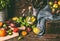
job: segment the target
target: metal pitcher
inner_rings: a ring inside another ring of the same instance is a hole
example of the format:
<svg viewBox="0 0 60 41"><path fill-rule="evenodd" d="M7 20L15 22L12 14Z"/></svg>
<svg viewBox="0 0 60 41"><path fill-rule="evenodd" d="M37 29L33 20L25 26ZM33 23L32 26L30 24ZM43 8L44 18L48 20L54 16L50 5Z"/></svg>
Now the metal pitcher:
<svg viewBox="0 0 60 41"><path fill-rule="evenodd" d="M0 10L0 21L3 22L7 19L7 10L6 9L4 10Z"/></svg>

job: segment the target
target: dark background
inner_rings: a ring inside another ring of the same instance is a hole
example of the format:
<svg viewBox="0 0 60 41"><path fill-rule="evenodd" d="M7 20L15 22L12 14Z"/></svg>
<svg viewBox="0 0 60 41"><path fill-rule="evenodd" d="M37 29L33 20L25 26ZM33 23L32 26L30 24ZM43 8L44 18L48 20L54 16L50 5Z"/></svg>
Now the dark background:
<svg viewBox="0 0 60 41"><path fill-rule="evenodd" d="M10 0L10 2L8 8L8 19L9 19L15 16L22 16L22 13L21 13L23 9L26 9L24 13L27 14L28 10L28 6L31 6L31 2L27 0Z"/></svg>

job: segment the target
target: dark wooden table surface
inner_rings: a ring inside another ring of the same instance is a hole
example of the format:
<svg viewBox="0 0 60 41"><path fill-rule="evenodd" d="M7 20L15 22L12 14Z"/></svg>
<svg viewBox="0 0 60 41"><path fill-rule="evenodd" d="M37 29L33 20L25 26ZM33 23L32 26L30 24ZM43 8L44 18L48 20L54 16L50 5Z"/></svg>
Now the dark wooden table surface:
<svg viewBox="0 0 60 41"><path fill-rule="evenodd" d="M42 37L38 37L38 36L31 32L31 33L22 39L20 40L18 40L18 37L16 37L5 41L60 41L60 34L46 34Z"/></svg>

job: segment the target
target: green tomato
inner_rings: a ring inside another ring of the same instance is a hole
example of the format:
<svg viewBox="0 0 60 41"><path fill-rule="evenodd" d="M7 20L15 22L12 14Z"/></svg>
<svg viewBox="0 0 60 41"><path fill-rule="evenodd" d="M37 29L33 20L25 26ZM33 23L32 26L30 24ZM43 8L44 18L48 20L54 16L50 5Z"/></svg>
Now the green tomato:
<svg viewBox="0 0 60 41"><path fill-rule="evenodd" d="M5 24L3 24L3 27L7 27L7 25Z"/></svg>
<svg viewBox="0 0 60 41"><path fill-rule="evenodd" d="M10 32L9 31L8 35L12 35L14 33Z"/></svg>
<svg viewBox="0 0 60 41"><path fill-rule="evenodd" d="M49 2L49 5L53 5L53 2Z"/></svg>
<svg viewBox="0 0 60 41"><path fill-rule="evenodd" d="M10 28L7 32L8 33L13 31L11 30Z"/></svg>

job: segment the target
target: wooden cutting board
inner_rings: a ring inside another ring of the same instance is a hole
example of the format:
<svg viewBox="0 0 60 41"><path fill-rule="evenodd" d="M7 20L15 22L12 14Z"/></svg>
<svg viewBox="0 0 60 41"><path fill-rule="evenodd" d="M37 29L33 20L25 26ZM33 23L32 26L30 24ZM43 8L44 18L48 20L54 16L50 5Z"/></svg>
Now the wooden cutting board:
<svg viewBox="0 0 60 41"><path fill-rule="evenodd" d="M4 41L10 39L18 36L18 33L13 33L13 35L8 35L4 37L0 37L0 41Z"/></svg>

